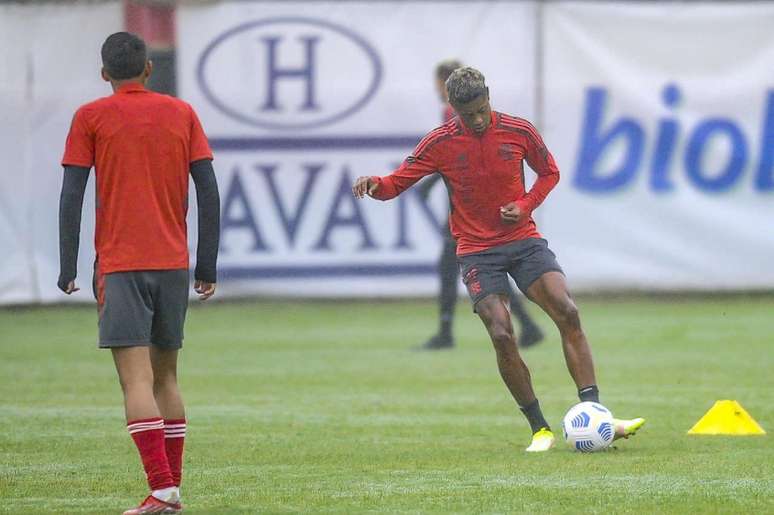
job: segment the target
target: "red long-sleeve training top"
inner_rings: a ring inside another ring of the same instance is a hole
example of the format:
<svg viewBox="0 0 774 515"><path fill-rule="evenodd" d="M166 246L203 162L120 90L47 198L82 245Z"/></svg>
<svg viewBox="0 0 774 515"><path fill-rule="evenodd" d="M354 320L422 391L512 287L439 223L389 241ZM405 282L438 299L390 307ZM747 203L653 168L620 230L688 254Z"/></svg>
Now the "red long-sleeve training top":
<svg viewBox="0 0 774 515"><path fill-rule="evenodd" d="M459 118L455 118L427 134L400 167L388 176L371 178L379 184L372 197L382 200L394 198L426 175L440 173L447 187L450 199L450 229L457 242L457 255L465 255L531 237L540 237L531 214L543 201L559 180L559 169L533 125L526 120L493 111L491 125L479 136L464 126ZM528 215L521 224L507 224L500 217L500 207L515 201ZM528 193L525 187L523 163L524 159L539 176Z"/></svg>

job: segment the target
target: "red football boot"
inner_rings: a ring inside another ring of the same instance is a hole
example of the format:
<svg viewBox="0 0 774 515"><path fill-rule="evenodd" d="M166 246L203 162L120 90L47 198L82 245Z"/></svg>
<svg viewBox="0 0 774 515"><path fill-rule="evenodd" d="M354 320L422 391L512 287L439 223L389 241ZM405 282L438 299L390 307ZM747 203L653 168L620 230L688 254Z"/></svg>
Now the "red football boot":
<svg viewBox="0 0 774 515"><path fill-rule="evenodd" d="M175 503L170 503L162 501L150 495L137 507L130 509L124 512L123 515L138 515L155 513L168 514L177 514L182 513L182 506L179 502Z"/></svg>

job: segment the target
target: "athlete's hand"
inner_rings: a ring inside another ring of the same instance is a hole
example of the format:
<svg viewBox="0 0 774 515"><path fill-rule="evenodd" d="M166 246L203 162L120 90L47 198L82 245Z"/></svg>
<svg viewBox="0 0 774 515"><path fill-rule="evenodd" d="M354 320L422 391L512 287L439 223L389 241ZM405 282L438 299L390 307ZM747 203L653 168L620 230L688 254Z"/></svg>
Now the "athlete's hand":
<svg viewBox="0 0 774 515"><path fill-rule="evenodd" d="M199 300L204 301L208 299L214 295L216 288L216 283L211 283L200 280L195 280L194 285L195 290L199 296Z"/></svg>
<svg viewBox="0 0 774 515"><path fill-rule="evenodd" d="M378 183L372 180L372 178L368 176L362 176L357 178L352 188L353 195L358 199L362 199L366 194L372 196L378 187Z"/></svg>
<svg viewBox="0 0 774 515"><path fill-rule="evenodd" d="M74 280L70 281L65 284L61 282L60 282L56 285L65 293L69 295L76 292L80 290L76 285Z"/></svg>
<svg viewBox="0 0 774 515"><path fill-rule="evenodd" d="M516 202L510 202L500 208L500 213L502 221L507 224L518 224L522 222L524 217L524 213L520 207L518 206Z"/></svg>

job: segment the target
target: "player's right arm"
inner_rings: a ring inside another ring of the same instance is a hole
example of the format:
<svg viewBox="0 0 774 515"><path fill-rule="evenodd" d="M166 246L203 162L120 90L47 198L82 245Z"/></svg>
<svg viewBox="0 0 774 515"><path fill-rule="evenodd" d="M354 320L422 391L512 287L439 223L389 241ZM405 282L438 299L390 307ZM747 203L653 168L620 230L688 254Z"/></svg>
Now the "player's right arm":
<svg viewBox="0 0 774 515"><path fill-rule="evenodd" d="M62 162L64 173L59 209L59 232L60 270L57 286L68 295L79 290L75 284L77 272L77 261L83 201L90 171L94 161L95 136L88 119L88 114L86 108L81 108L74 115L68 135Z"/></svg>
<svg viewBox="0 0 774 515"><path fill-rule="evenodd" d="M417 146L412 154L406 158L400 167L387 176L363 176L356 179L352 189L355 197L362 198L367 195L379 200L388 200L394 198L424 177L440 170L438 153L435 145L445 133L442 127L433 131L424 137Z"/></svg>

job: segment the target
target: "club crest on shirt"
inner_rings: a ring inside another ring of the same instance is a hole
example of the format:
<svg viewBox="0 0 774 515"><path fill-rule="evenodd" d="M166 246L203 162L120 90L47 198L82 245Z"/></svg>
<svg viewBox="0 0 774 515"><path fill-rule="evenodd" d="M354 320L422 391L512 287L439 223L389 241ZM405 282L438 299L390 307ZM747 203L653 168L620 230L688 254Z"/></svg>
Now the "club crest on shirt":
<svg viewBox="0 0 774 515"><path fill-rule="evenodd" d="M498 154L500 158L504 161L509 161L514 160L516 156L516 152L514 146L510 144L506 143L500 145L498 149Z"/></svg>

